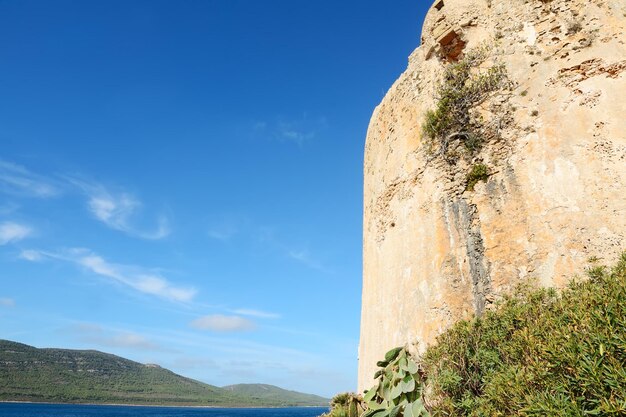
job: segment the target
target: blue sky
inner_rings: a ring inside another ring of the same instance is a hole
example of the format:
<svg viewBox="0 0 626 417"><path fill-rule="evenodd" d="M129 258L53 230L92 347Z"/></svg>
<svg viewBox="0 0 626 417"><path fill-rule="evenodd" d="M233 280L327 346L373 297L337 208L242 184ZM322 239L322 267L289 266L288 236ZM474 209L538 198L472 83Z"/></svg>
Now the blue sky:
<svg viewBox="0 0 626 417"><path fill-rule="evenodd" d="M355 388L361 288L362 162L365 133L371 112L406 65L407 56L418 45L422 19L428 4L416 1L244 1L240 0L172 1L149 0L68 1L0 0L0 337L39 346L103 350L145 363L158 363L184 375L217 385L256 381L328 396Z"/></svg>

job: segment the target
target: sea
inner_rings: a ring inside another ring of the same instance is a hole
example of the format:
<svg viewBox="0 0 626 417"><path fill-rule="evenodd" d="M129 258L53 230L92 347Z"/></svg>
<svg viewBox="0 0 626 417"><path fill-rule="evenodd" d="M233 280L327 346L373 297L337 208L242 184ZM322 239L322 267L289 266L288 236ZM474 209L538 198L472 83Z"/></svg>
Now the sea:
<svg viewBox="0 0 626 417"><path fill-rule="evenodd" d="M0 417L317 417L329 410L325 407L263 408L205 408L171 407L118 406L92 405L42 404L22 403L0 403Z"/></svg>

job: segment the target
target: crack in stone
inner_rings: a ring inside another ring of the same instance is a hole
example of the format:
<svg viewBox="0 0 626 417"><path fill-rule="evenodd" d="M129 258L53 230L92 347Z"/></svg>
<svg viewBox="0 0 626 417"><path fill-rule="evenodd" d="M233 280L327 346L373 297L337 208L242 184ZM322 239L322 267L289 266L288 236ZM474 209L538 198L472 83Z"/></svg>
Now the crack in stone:
<svg viewBox="0 0 626 417"><path fill-rule="evenodd" d="M474 301L474 308L476 315L480 316L484 312L491 294L491 280L489 263L485 256L485 250L484 243L480 229L480 223L478 217L478 211L476 205L468 203L465 198L457 198L452 204L452 210L454 214L457 229L463 237L465 241L465 247L472 283L472 290Z"/></svg>

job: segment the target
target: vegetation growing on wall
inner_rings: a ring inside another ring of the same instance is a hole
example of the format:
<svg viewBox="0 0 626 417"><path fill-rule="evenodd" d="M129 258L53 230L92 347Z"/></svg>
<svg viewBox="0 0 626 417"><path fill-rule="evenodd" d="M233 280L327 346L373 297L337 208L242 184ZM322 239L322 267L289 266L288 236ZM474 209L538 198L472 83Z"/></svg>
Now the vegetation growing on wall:
<svg viewBox="0 0 626 417"><path fill-rule="evenodd" d="M428 349L422 363L426 376L427 406L434 416L609 416L626 415L626 252L613 270L598 265L588 270L589 281L576 280L560 294L553 289L534 289L521 287L505 299L497 309L471 321L462 321L440 336L436 345Z"/></svg>
<svg viewBox="0 0 626 417"><path fill-rule="evenodd" d="M479 163L473 165L471 171L467 174L466 179L466 190L473 191L476 184L481 181L485 182L489 177L489 169L485 164Z"/></svg>
<svg viewBox="0 0 626 417"><path fill-rule="evenodd" d="M429 152L447 158L451 143L460 142L468 153L472 155L479 151L483 143L497 135L499 127L497 123L487 120L478 112L478 106L496 92L505 89L510 84L505 64L495 64L488 68L481 68L482 64L488 59L490 50L488 44L480 47L468 50L458 62L451 63L446 67L442 81L438 84L435 95L437 102L435 108L426 112L423 124L423 131Z"/></svg>

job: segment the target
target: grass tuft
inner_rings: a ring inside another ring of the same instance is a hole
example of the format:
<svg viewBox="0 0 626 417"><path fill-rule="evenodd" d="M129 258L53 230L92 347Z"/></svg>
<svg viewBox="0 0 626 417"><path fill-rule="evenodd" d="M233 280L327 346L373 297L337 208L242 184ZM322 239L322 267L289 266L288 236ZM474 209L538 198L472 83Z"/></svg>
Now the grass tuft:
<svg viewBox="0 0 626 417"><path fill-rule="evenodd" d="M470 191L474 191L474 188L477 183L481 181L486 182L490 176L488 168L485 164L480 163L472 166L471 171L467 174L466 179L466 190Z"/></svg>

